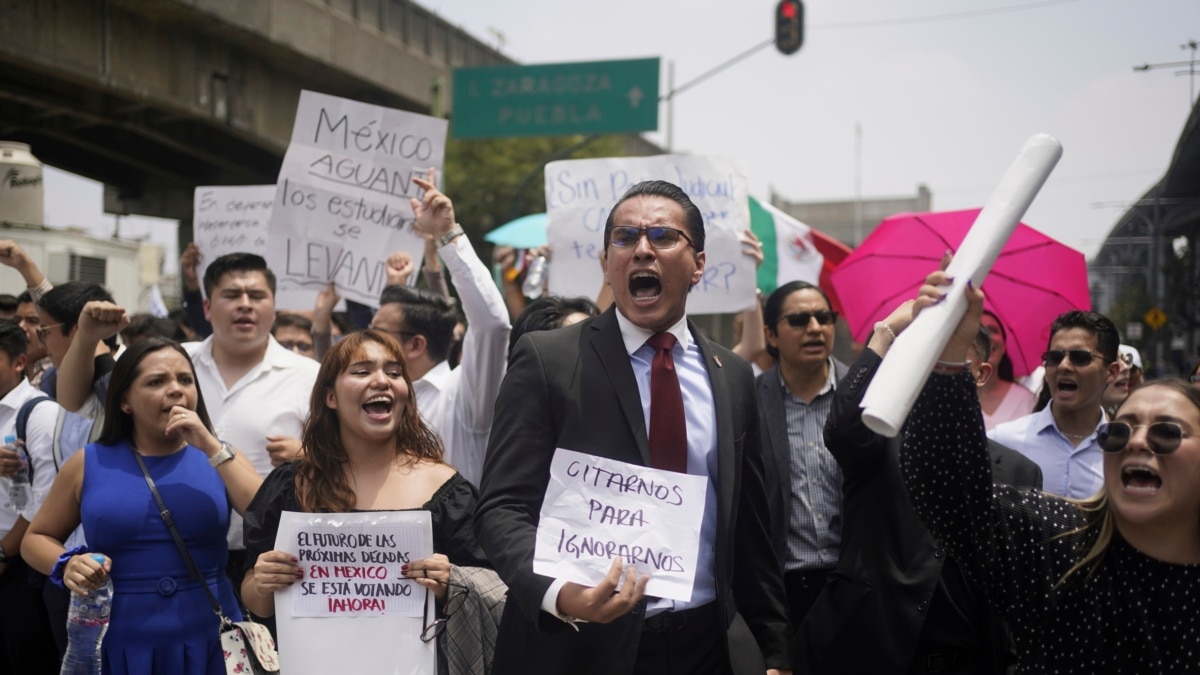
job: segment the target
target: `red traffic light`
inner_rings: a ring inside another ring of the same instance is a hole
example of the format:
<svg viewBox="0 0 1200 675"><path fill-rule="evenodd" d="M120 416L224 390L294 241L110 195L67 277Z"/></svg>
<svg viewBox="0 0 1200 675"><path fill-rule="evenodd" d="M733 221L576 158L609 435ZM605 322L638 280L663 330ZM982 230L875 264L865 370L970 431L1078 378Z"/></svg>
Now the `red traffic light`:
<svg viewBox="0 0 1200 675"><path fill-rule="evenodd" d="M790 55L799 50L803 42L803 3L799 0L780 0L776 7L775 14L775 44L778 50L785 55Z"/></svg>

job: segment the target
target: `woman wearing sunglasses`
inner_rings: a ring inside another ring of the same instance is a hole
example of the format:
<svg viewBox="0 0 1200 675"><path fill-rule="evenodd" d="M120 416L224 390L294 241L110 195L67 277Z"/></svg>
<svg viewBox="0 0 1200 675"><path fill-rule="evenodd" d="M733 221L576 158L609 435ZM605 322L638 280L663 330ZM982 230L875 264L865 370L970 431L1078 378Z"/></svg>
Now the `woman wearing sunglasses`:
<svg viewBox="0 0 1200 675"><path fill-rule="evenodd" d="M243 599L253 614L264 617L275 615L274 593L303 578L297 559L274 548L280 512L334 513L360 511L395 511L425 509L431 512L435 556L410 562L403 572L442 600L447 598L452 565L488 567L473 535L473 515L477 498L476 488L442 460L443 450L439 437L420 419L410 393L412 386L402 349L396 340L382 331L367 330L341 339L324 357L310 401L311 412L303 432L304 455L273 470L246 511L244 537L250 566L242 586ZM452 591L449 599L460 600Z"/></svg>
<svg viewBox="0 0 1200 675"><path fill-rule="evenodd" d="M969 308L942 355L910 415L901 459L908 490L918 513L965 570L984 586L986 599L1009 621L1018 653L1018 673L1195 673L1200 663L1200 451L1200 394L1180 381L1154 381L1134 391L1098 434L1104 454L1104 486L1091 499L1073 500L992 483L985 436L972 380L963 363L971 338L978 329L983 294L968 287ZM944 271L928 276L914 311L938 302L948 286Z"/></svg>

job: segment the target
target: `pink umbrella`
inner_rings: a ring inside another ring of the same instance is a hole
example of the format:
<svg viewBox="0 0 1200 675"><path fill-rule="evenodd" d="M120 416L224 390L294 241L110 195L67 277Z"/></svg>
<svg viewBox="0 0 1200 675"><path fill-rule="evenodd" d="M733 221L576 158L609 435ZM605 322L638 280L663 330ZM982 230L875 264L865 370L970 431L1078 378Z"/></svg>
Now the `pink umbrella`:
<svg viewBox="0 0 1200 675"><path fill-rule="evenodd" d="M833 272L831 280L854 338L866 343L874 323L886 317L899 303L915 297L926 276L936 269L945 251L957 249L981 210L975 209L960 211L895 215L884 220ZM1007 329L1006 347L1018 376L1033 372L1047 346L1050 323L1060 314L1071 309L1091 309L1085 257L1079 252L1023 224L1019 224L984 282L985 308L993 312Z"/></svg>

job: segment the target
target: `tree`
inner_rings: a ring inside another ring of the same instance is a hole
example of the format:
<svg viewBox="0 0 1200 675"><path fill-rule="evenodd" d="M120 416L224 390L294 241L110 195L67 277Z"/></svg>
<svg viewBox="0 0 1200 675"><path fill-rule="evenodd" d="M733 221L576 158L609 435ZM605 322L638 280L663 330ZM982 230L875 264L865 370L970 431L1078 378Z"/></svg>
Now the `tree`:
<svg viewBox="0 0 1200 675"><path fill-rule="evenodd" d="M454 200L456 216L472 241L479 245L484 234L516 217L546 211L542 164L549 159L611 157L625 155L619 137L609 136L596 137L564 157L560 154L585 140L583 136L567 137L543 137L448 141L445 162L445 191Z"/></svg>

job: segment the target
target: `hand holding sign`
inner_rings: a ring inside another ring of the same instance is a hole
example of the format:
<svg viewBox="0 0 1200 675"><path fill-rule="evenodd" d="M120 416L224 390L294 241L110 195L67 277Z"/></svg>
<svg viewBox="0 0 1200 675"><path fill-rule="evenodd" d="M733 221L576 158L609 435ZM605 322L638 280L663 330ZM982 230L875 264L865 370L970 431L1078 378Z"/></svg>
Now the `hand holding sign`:
<svg viewBox="0 0 1200 675"><path fill-rule="evenodd" d="M246 577L251 581L253 589L259 594L266 596L270 596L276 592L287 588L303 578L303 571L296 557L283 551L273 550L259 555L251 574ZM261 611L256 611L255 614L263 615Z"/></svg>
<svg viewBox="0 0 1200 675"><path fill-rule="evenodd" d="M415 215L414 230L418 235L439 238L452 230L456 224L453 205L449 197L439 191L436 186L436 169L429 168L426 179L413 177L412 181L426 192L421 200L415 198L411 199L412 208Z"/></svg>
<svg viewBox="0 0 1200 675"><path fill-rule="evenodd" d="M619 591L616 590L622 575L622 567L621 557L613 559L608 575L593 589L573 582L566 583L560 591L557 601L557 608L560 613L570 617L595 623L608 623L630 612L643 597L650 575L637 576L637 570L631 565L625 572L625 579Z"/></svg>
<svg viewBox="0 0 1200 675"><path fill-rule="evenodd" d="M450 581L450 573L451 565L447 556L440 554L435 554L430 557L414 561L402 567L402 572L405 576L414 580L420 585L433 591L439 599L444 598Z"/></svg>
<svg viewBox="0 0 1200 675"><path fill-rule="evenodd" d="M197 292L201 290L201 281L198 275L198 268L203 259L203 255L195 242L189 242L182 255L179 262L181 276L185 287L188 291Z"/></svg>

